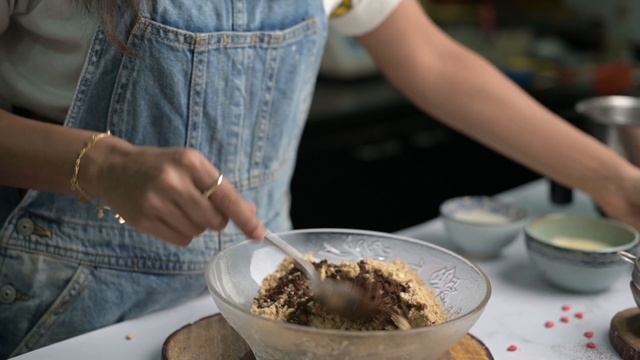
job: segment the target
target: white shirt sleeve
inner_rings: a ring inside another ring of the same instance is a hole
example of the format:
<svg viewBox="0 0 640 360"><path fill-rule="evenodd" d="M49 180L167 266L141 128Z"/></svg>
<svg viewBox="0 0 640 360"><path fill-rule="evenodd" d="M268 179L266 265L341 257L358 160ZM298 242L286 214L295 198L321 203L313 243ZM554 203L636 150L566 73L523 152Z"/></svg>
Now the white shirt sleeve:
<svg viewBox="0 0 640 360"><path fill-rule="evenodd" d="M29 7L29 0L0 0L0 34L6 31L9 25L11 15L26 12Z"/></svg>
<svg viewBox="0 0 640 360"><path fill-rule="evenodd" d="M397 6L401 0L326 0L325 4L329 3L327 10L331 17L331 28L336 31L342 34L352 36L357 36L365 34L373 30L385 20Z"/></svg>

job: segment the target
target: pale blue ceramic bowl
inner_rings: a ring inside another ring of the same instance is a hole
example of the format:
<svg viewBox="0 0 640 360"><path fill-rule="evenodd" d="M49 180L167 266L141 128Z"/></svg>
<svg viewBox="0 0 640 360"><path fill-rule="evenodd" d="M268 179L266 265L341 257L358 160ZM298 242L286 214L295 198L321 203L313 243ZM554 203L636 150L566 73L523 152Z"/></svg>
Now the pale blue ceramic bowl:
<svg viewBox="0 0 640 360"><path fill-rule="evenodd" d="M451 199L444 202L440 208L440 214L447 232L452 243L460 249L466 255L478 258L489 258L498 256L507 245L514 241L521 231L527 217L527 212L515 206L490 197L482 196L466 196ZM479 210L501 216L506 220L500 223L486 223L459 218L460 213Z"/></svg>
<svg viewBox="0 0 640 360"><path fill-rule="evenodd" d="M525 237L529 256L532 262L546 280L557 287L574 292L597 292L607 290L618 278L631 274L631 265L626 262L618 255L618 251L626 251L635 254L638 246L639 238L638 232L628 225L615 221L607 219L566 214L551 214L530 221L525 227ZM559 246L552 243L553 239L558 236L574 238L591 239L606 243L609 246L596 250L577 250Z"/></svg>

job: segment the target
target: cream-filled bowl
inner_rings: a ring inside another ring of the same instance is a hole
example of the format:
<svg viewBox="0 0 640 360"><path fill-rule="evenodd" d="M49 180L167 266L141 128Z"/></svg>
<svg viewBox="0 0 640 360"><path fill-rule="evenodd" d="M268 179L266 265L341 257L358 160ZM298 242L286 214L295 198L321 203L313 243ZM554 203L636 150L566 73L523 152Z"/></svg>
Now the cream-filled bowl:
<svg viewBox="0 0 640 360"><path fill-rule="evenodd" d="M530 221L525 227L525 235L527 248L530 260L548 282L560 288L576 292L596 292L605 290L621 277L630 276L631 266L620 257L618 253L624 251L636 254L639 238L638 232L633 228L625 224L609 219L567 214L551 214Z"/></svg>
<svg viewBox="0 0 640 360"><path fill-rule="evenodd" d="M286 241L304 253L333 262L367 259L388 260L400 259L413 267L424 282L431 287L443 304L448 316L448 321L437 325L396 331L354 331L319 329L260 317L250 312L252 300L257 294L262 280L275 269L285 256L267 242L246 241L223 250L211 260L205 275L210 292L216 304L227 321L246 341L258 359L267 360L310 359L345 359L360 360L391 359L415 359L434 360L463 337L478 319L490 297L491 289L489 281L482 271L464 258L450 251L425 242L395 235L367 231L336 229L309 229L278 234Z"/></svg>
<svg viewBox="0 0 640 360"><path fill-rule="evenodd" d="M496 257L501 253L502 249L515 240L520 233L527 217L526 211L515 206L490 197L480 196L467 196L450 199L444 202L440 207L440 214L450 240L456 246L466 255L477 257Z"/></svg>

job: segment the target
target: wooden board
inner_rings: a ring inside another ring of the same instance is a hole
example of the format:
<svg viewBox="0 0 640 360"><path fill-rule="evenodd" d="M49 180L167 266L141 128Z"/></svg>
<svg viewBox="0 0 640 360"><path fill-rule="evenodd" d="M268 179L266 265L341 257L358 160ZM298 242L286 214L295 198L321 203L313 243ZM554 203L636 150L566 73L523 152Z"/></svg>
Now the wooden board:
<svg viewBox="0 0 640 360"><path fill-rule="evenodd" d="M612 347L616 350L623 360L640 360L640 309L634 307L619 312L613 317L610 325L609 336Z"/></svg>
<svg viewBox="0 0 640 360"><path fill-rule="evenodd" d="M248 360L256 359L246 343L228 324L219 313L199 320L194 323L185 326L171 334L163 343L162 360L227 360L231 359ZM446 360L494 360L489 350L481 341L471 335L466 335L462 340L448 351L441 359Z"/></svg>

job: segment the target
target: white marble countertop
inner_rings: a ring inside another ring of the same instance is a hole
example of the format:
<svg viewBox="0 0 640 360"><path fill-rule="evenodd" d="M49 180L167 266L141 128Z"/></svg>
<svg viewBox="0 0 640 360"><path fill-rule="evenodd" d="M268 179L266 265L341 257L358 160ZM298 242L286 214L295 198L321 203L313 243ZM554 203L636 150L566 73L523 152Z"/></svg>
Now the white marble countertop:
<svg viewBox="0 0 640 360"><path fill-rule="evenodd" d="M628 289L629 278L620 279L605 293L585 295L567 293L547 285L531 266L527 257L523 239L519 238L506 249L502 257L492 260L481 260L475 261L490 278L493 290L491 298L483 314L471 331L487 345L496 359L618 359L608 340L608 331L610 320L617 311L636 306ZM160 359L163 341L173 331L204 316L218 312L216 306L207 295L180 306L110 326L42 348L15 358L15 360L58 359L72 360L79 359L122 359ZM548 183L541 180L504 193L501 197L526 209L532 216L559 211L589 214L596 214L593 206L587 197L577 193L571 206L563 207L554 207L548 202ZM400 234L428 241L442 246L450 247L441 222L437 219L403 230ZM593 331L595 335L592 341L598 345L598 349L586 349L587 340L582 334L586 331ZM512 344L519 346L517 352L507 352L507 347ZM544 328L544 322L552 320L556 325L550 329ZM574 314L579 311L584 313L584 319L575 319ZM565 313L560 309L565 304L571 306L571 311ZM559 321L561 316L569 317L569 324L564 324ZM135 336L132 340L126 340L127 333Z"/></svg>

